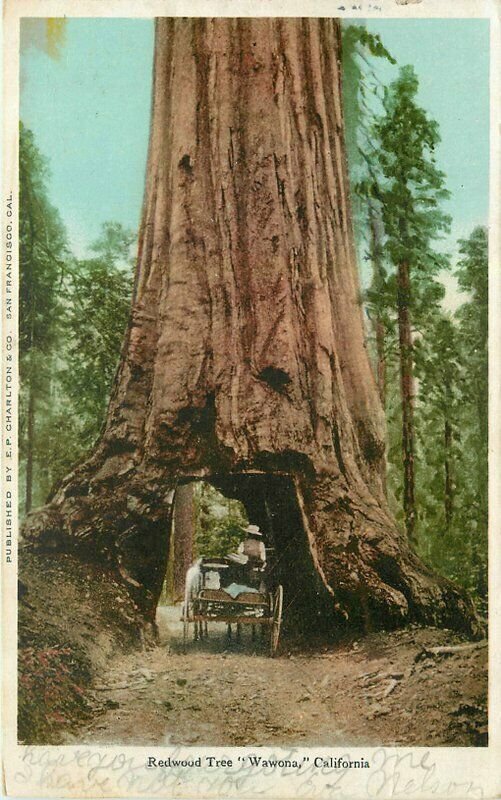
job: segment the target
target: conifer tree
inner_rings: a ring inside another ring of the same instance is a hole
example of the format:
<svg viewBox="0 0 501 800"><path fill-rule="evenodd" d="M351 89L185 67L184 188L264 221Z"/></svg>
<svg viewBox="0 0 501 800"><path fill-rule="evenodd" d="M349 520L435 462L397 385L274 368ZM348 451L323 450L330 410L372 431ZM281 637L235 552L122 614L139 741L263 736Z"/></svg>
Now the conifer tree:
<svg viewBox="0 0 501 800"><path fill-rule="evenodd" d="M410 539L415 539L416 513L415 494L414 365L413 320L419 307L426 308L430 298L436 300L444 291L433 281L438 271L446 266L446 258L432 250L431 244L448 226L449 220L440 208L440 203L447 195L444 185L445 176L436 166L434 151L440 140L437 125L417 103L418 81L412 67L406 66L401 69L397 80L389 87L384 100L385 113L374 125L376 144L374 155L380 176L379 197L385 233L385 252L395 271L388 283L388 288L394 291L397 321L402 419L403 501L406 530Z"/></svg>
<svg viewBox="0 0 501 800"><path fill-rule="evenodd" d="M439 542L451 530L456 504L457 472L459 467L455 443L458 437L459 409L463 368L458 329L451 317L439 311L427 327L426 336L419 338L415 344L416 371L420 385L417 415L420 460L423 465L423 478L417 483L425 490L418 494L421 516L431 521L432 537ZM428 513L434 500L436 504L432 514Z"/></svg>
<svg viewBox="0 0 501 800"><path fill-rule="evenodd" d="M472 505L473 516L471 523L474 538L471 550L477 592L481 597L487 594L487 571L486 564L488 509L488 244L487 228L477 226L468 239L459 241L461 258L456 273L461 289L469 294L470 300L461 306L457 313L464 353L464 361L468 366L465 376L464 406L470 409L471 419L469 444L474 455L470 480L474 487L474 499Z"/></svg>
<svg viewBox="0 0 501 800"><path fill-rule="evenodd" d="M54 374L53 348L64 324L64 310L60 289L62 270L67 254L66 234L58 213L49 201L47 192L48 166L36 144L32 132L20 125L19 163L20 216L19 227L20 295L19 329L20 347L20 375L22 386L20 424L20 445L25 487L24 508L27 513L32 507L36 466L36 442L44 409L49 404Z"/></svg>
<svg viewBox="0 0 501 800"><path fill-rule="evenodd" d="M64 226L57 210L50 202L48 188L50 174L47 162L36 145L33 133L20 124L20 375L21 381L20 438L20 469L25 485L24 512L45 501L50 489L97 439L117 363L129 308L132 285L131 248L136 236L115 222L104 223L99 239L92 245L93 257L80 260L71 255Z"/></svg>
<svg viewBox="0 0 501 800"><path fill-rule="evenodd" d="M94 443L104 416L111 386L114 376L129 311L132 280L131 248L136 238L134 234L118 223L108 222L103 224L100 236L91 246L93 257L75 261L69 277L69 287L68 334L62 378L66 395L73 405L80 419L81 446L84 452Z"/></svg>

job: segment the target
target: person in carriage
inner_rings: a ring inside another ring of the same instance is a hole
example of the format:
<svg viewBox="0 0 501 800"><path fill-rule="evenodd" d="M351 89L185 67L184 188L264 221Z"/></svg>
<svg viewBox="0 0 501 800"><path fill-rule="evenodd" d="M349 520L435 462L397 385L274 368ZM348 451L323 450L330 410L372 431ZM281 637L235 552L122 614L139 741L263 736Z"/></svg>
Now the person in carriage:
<svg viewBox="0 0 501 800"><path fill-rule="evenodd" d="M263 535L258 525L250 524L244 530L246 537L239 545L236 553L232 553L227 556L233 567L232 573L233 581L225 590L234 596L243 591L266 591L264 578L266 567L266 550L263 540Z"/></svg>
<svg viewBox="0 0 501 800"><path fill-rule="evenodd" d="M283 591L281 585L276 586L272 594L267 577L267 555L259 525L249 524L243 531L245 538L240 542L237 551L221 558L201 557L188 571L186 580L185 601L183 608L183 636L186 643L189 622L195 622L194 634L196 639L208 635L207 622L225 620L228 626L228 637L231 638L232 623L236 623L236 633L239 640L243 622L252 624L252 639L258 626L263 637L266 625L270 630L271 655L276 655L282 614Z"/></svg>
<svg viewBox="0 0 501 800"><path fill-rule="evenodd" d="M237 551L221 558L199 558L188 570L186 580L186 593L188 597L204 588L214 590L222 589L234 598L244 592L266 592L265 572L266 568L266 550L263 540L263 535L258 525L250 524L242 530L247 535L238 546Z"/></svg>
<svg viewBox="0 0 501 800"><path fill-rule="evenodd" d="M243 530L248 535L240 544L236 553L247 556L249 568L255 568L264 569L266 565L266 549L263 540L263 535L258 525L250 524Z"/></svg>

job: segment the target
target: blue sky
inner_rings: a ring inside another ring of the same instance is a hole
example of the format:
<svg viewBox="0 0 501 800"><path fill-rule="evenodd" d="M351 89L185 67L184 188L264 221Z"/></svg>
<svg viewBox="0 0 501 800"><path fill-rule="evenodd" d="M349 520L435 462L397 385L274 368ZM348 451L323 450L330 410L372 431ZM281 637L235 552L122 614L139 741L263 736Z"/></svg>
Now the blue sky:
<svg viewBox="0 0 501 800"><path fill-rule="evenodd" d="M61 214L76 255L84 255L86 246L98 237L102 222L116 220L133 229L137 229L142 201L149 126L153 44L153 21L138 19L70 19L67 23L64 42L57 60L50 57L35 36L30 36L22 53L21 70L21 120L33 131L37 145L51 163L50 198Z"/></svg>
<svg viewBox="0 0 501 800"><path fill-rule="evenodd" d="M456 19L412 20L372 20L367 23L369 31L380 34L383 42L399 65L413 64L419 80L418 101L439 124L442 142L436 153L438 165L446 175L446 184L452 196L444 204L444 210L452 216L451 232L439 247L453 254L453 262L457 254L457 239L468 236L475 225L488 225L489 200L489 24L487 20ZM441 279L448 291L448 306L457 306L456 281L452 275L442 273ZM377 72L385 83L395 78L399 70L381 59L377 65Z"/></svg>
<svg viewBox="0 0 501 800"><path fill-rule="evenodd" d="M21 119L34 133L39 148L51 163L50 198L61 214L76 255L83 256L89 244L98 236L102 222L113 219L137 229L142 201L150 114L151 76L153 48L153 21L148 19L95 19L69 19L58 59L49 56L43 46L43 21L28 22L24 31L21 70ZM420 81L419 101L439 123L442 141L437 157L452 195L445 208L453 216L453 228L445 244L453 252L456 238L467 235L475 225L488 223L489 127L489 39L487 20L371 20L367 22L370 31L380 33L384 44L400 64L413 63ZM378 60L375 67L385 83L396 77L397 68ZM453 278L449 289L454 290Z"/></svg>

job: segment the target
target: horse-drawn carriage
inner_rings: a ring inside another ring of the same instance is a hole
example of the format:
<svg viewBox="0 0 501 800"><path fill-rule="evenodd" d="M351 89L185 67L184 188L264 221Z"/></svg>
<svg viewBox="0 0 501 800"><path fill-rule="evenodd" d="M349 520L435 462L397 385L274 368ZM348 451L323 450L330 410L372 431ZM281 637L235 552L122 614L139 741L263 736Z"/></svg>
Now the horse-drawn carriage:
<svg viewBox="0 0 501 800"><path fill-rule="evenodd" d="M282 616L283 590L281 585L276 586L271 592L266 585L266 575L259 570L254 570L254 576L246 575L245 585L234 563L228 558L215 559L211 558L201 558L188 570L182 616L184 644L186 650L190 624L194 625L194 638L198 639L208 635L208 622L227 623L230 634L232 624L236 625L238 635L242 625L253 625L253 636L257 627L262 626L261 630L269 629L270 656L276 655L279 639Z"/></svg>

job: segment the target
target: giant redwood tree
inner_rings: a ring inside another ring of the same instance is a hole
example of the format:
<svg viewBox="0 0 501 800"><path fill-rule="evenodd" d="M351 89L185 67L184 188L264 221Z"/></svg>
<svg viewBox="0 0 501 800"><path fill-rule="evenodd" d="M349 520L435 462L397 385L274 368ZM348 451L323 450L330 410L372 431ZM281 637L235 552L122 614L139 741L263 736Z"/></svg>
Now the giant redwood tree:
<svg viewBox="0 0 501 800"><path fill-rule="evenodd" d="M67 476L45 507L27 518L25 540L38 548L61 548L98 561L127 584L145 619L152 618L165 572L175 486L202 477L245 504L249 519L260 524L274 544L289 613L299 609L331 625L341 621L391 627L412 619L474 632L476 623L470 602L449 583L430 573L419 561L388 513L383 490L384 450L383 414L365 347L351 224L341 102L339 22L327 19L164 19L157 20L152 115L145 196L132 310L102 435L91 457Z"/></svg>

